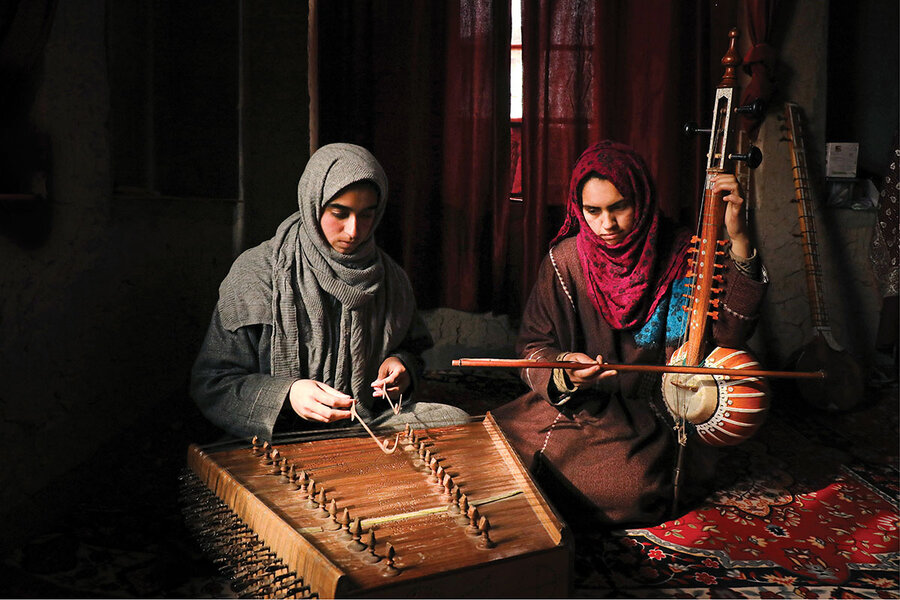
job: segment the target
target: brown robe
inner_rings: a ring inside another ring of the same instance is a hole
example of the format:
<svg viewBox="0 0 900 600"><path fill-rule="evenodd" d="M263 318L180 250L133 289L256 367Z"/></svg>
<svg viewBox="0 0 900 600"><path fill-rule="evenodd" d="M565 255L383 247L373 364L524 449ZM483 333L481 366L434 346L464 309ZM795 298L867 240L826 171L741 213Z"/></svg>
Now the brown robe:
<svg viewBox="0 0 900 600"><path fill-rule="evenodd" d="M521 375L532 391L494 411L498 423L548 496L573 526L573 519L617 526L658 523L672 515L672 479L678 448L671 421L660 398L659 374L625 373L598 382L592 389L579 389L561 405L551 369L523 369ZM574 236L557 244L542 264L537 282L526 307L516 348L520 357L554 361L562 351L582 352L590 356L602 355L606 362L661 364L675 348L644 349L636 344L632 332L613 330L589 301L576 247ZM725 261L725 293L711 334L716 345L740 348L751 333L766 285L741 273L730 259ZM688 443L683 464L684 500L704 494L715 464L716 451L693 436Z"/></svg>

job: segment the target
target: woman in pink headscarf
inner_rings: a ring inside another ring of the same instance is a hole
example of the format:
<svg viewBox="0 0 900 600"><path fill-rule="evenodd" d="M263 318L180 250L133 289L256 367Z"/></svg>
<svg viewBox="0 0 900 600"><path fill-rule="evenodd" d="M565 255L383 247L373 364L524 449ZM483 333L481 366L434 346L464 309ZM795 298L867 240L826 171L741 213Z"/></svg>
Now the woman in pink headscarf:
<svg viewBox="0 0 900 600"><path fill-rule="evenodd" d="M660 214L653 185L643 160L631 147L605 140L589 147L580 157L572 173L565 222L550 246L524 313L516 350L522 358L552 361L562 360L589 363L582 369L523 369L521 376L533 391L494 411L499 424L554 503L568 519L618 526L657 523L672 512L672 477L678 450L672 421L660 399L660 374L602 371L597 362L663 364L680 342L686 323L686 255L691 234ZM725 266L725 290L712 334L716 344L739 348L751 333L766 286L766 275L750 242L739 185L733 175L718 175L712 191L728 203L725 221L731 244ZM714 468L714 450L693 439L688 442L685 463L689 496L703 493Z"/></svg>

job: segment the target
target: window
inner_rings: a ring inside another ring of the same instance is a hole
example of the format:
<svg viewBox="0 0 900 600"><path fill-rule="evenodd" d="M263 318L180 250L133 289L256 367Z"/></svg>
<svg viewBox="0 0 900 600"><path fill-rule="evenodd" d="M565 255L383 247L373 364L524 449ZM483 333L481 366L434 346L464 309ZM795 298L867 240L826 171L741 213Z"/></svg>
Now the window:
<svg viewBox="0 0 900 600"><path fill-rule="evenodd" d="M521 130L523 111L523 81L521 0L511 0L511 19L510 90L510 126L511 130L510 145L510 170L512 181L510 199L518 202L522 202L521 165Z"/></svg>

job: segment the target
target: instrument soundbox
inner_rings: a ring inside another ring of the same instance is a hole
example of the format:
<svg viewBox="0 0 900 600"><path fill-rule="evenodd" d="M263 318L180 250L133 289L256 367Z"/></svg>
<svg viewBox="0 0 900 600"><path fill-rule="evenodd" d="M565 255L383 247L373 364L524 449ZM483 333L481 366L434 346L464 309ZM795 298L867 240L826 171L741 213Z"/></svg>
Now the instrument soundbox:
<svg viewBox="0 0 900 600"><path fill-rule="evenodd" d="M728 241L721 238L725 213L725 203L712 191L714 175L733 172L734 161L743 161L753 169L761 162L761 152L752 146L746 154L736 153L736 123L740 113L761 113L763 107L758 103L744 107L734 104L739 95L735 72L741 61L735 47L739 34L737 28L729 31L730 45L722 60L725 72L716 90L707 158L705 186L697 234L693 237L688 259L690 284L689 304L685 307L690 313L684 341L670 359L669 364L739 369L758 370L759 364L747 350L715 347L711 350L708 333L710 320L717 319L722 289L724 248ZM748 376L668 373L663 376L662 386L664 402L675 420L681 444L686 443L685 422L693 424L701 440L713 446L735 445L751 437L764 421L769 405L770 394L766 380L759 376ZM696 126L687 125L686 132L697 132Z"/></svg>
<svg viewBox="0 0 900 600"><path fill-rule="evenodd" d="M864 383L864 373L859 363L836 341L830 326L824 299L825 295L818 255L814 207L810 190L801 111L797 104L788 102L784 106L785 132L790 145L795 195L798 211L808 295L813 328L813 339L796 352L792 361L797 369L823 370L829 374L829 381L798 381L797 385L801 396L812 407L832 412L849 410L856 406L863 397Z"/></svg>
<svg viewBox="0 0 900 600"><path fill-rule="evenodd" d="M572 545L568 529L552 509L489 413L466 424L404 431L395 452L385 454L364 431L348 429L278 438L272 442L234 443L189 447L181 494L187 526L232 582L232 589L242 597L323 598L360 597L477 597L567 597L571 592Z"/></svg>

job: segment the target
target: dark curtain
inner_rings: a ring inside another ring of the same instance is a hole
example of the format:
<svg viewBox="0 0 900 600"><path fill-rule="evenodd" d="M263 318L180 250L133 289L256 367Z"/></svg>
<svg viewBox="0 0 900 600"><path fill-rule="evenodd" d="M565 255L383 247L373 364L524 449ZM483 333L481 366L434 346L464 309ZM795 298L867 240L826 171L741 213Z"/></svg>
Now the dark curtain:
<svg viewBox="0 0 900 600"><path fill-rule="evenodd" d="M38 246L44 241L49 233L51 214L49 194L52 179L49 135L34 122L32 113L38 87L41 81L44 51L51 27L56 7L56 0L0 0L0 233L27 247Z"/></svg>
<svg viewBox="0 0 900 600"><path fill-rule="evenodd" d="M504 240L503 228L508 192L509 129L508 112L509 8L504 0L461 0L443 3L341 0L318 3L319 145L340 141L357 143L371 150L387 170L391 197L384 220L376 233L379 244L407 270L421 308L443 306L471 312L490 309L494 277L505 267L492 261L506 258L502 242L495 252L495 240Z"/></svg>
<svg viewBox="0 0 900 600"><path fill-rule="evenodd" d="M443 271L441 305L468 311L482 311L492 308L492 296L502 283L506 254L506 228L511 184L509 175L510 145L509 104L510 20L508 0L466 0L452 4L448 11L446 111L443 142L444 168L442 183Z"/></svg>
<svg viewBox="0 0 900 600"><path fill-rule="evenodd" d="M48 37L56 4L56 0L1 0L0 5L0 90L0 156L0 193L26 192L28 182L24 180L46 158L42 155L47 151L29 116L40 79L40 73L45 45Z"/></svg>
<svg viewBox="0 0 900 600"><path fill-rule="evenodd" d="M562 220L571 169L581 152L591 143L608 137L631 145L643 155L655 179L662 211L692 226L700 189L706 141L684 138L681 128L686 121L708 121L705 107L711 105L713 93L709 60L711 46L720 58L727 48L727 27L710 41L710 4L702 1L637 0L629 2L578 0L523 0L523 55L525 83L522 152L522 179L525 208L522 243L523 263L523 298L529 294L539 265Z"/></svg>
<svg viewBox="0 0 900 600"><path fill-rule="evenodd" d="M667 0L604 1L582 0L523 0L523 58L525 65L525 104L521 134L523 213L510 220L510 136L508 107L509 7L506 0L459 0L444 3L335 0L318 4L319 144L346 140L370 148L384 165L391 184L391 202L377 235L380 245L406 268L422 308L442 306L471 311L516 312L529 293L547 244L561 223L570 170L578 156L591 142L609 137L632 145L644 156L654 176L664 212L693 227L702 179L706 140L685 138L681 132L685 121L708 122L714 87L723 72L719 61L727 48L727 30L736 24L736 0L671 2Z"/></svg>
<svg viewBox="0 0 900 600"><path fill-rule="evenodd" d="M778 0L744 0L750 49L743 59L743 70L752 77L744 89L741 98L741 105L747 105L758 99L767 105L775 90L775 78L777 53L769 43L771 39L775 12ZM741 123L742 127L754 140L764 119L764 113L755 118L743 117Z"/></svg>

